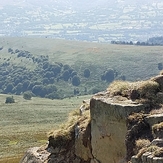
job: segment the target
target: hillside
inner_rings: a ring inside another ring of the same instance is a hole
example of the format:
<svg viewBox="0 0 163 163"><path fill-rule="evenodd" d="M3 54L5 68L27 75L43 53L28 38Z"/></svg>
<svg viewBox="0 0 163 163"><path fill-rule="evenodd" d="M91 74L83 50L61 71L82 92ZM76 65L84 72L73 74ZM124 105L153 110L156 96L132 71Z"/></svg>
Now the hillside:
<svg viewBox="0 0 163 163"><path fill-rule="evenodd" d="M66 121L68 116L69 112L78 108L79 108L83 100L91 98L91 96L80 96L79 98L75 97L70 99L69 98L62 100L53 100L42 98L34 97L30 100L25 100L22 96L14 95L15 103L11 104L5 104L5 100L9 95L0 94L0 163L18 163L24 152L29 148L35 146L41 146L47 142L47 133L56 128L61 124Z"/></svg>
<svg viewBox="0 0 163 163"><path fill-rule="evenodd" d="M113 82L106 91L100 92L94 95L87 103L85 101L80 109L81 110L80 114L76 112L71 113L66 123L57 129L50 132L49 135L49 142L45 146L39 147L35 147L28 149L19 163L27 163L31 162L40 163L61 163L59 162L66 163L162 163L163 161L163 111L163 77L162 72L160 74L146 81L130 82L118 81L120 82Z"/></svg>
<svg viewBox="0 0 163 163"><path fill-rule="evenodd" d="M92 94L106 89L110 82L114 80L124 80L135 81L141 79L147 79L159 73L158 65L162 63L162 55L163 47L159 47L155 46L153 47L121 45L116 45L93 43L74 41L59 40L38 38L6 38L0 37L0 48L1 46L0 55L1 72L0 76L1 88L1 93L9 93L20 94L26 91L31 91L36 95L43 97L56 98L61 98L76 95ZM38 93L41 89L42 94ZM51 94L52 89L55 93ZM86 68L88 72L85 73Z"/></svg>

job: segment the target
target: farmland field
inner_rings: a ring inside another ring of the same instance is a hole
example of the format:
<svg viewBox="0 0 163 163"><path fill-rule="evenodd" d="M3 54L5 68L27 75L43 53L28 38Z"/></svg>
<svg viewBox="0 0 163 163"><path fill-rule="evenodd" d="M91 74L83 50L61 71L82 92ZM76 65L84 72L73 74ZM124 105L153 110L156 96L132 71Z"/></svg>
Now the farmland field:
<svg viewBox="0 0 163 163"><path fill-rule="evenodd" d="M5 104L5 100L9 95L0 94L0 163L14 163L18 162L26 150L31 147L44 145L48 141L47 133L51 130L56 128L59 124L64 123L68 115L68 113L72 110L80 107L80 105L84 99L88 99L91 97L90 95L71 98L60 100L53 100L42 98L33 97L32 100L25 100L22 96L18 96L14 95L15 103L11 104Z"/></svg>

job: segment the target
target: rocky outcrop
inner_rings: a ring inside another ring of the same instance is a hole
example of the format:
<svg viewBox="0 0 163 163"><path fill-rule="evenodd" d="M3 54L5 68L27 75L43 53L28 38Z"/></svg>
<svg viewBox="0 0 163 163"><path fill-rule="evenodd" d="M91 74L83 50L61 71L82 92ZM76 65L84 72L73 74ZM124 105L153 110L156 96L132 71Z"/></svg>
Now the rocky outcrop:
<svg viewBox="0 0 163 163"><path fill-rule="evenodd" d="M62 127L62 130L56 131L49 136L49 144L45 147L29 149L22 159L20 163L92 163L128 163L126 162L135 163L163 163L163 119L162 98L162 82L163 76L161 75L151 80L158 83L160 87L158 90L158 86L151 91L153 96L146 95L141 89L146 89L151 88L153 83L149 83L148 87L139 87L140 90L135 90L139 96L133 95L133 91L129 91L130 93L124 96L116 95L110 96L108 92L102 92L94 95L88 103L84 101L79 110L80 111L76 116L71 118L67 123L66 127ZM141 103L135 99L142 97L140 95L149 99L147 100L143 100L148 102ZM156 101L158 105L153 105L153 103L149 102L154 97L154 102ZM128 97L134 97L132 100Z"/></svg>
<svg viewBox="0 0 163 163"><path fill-rule="evenodd" d="M144 104L139 104L135 103L132 101L124 98L123 101L119 101L118 98L119 97L109 98L107 94L108 93L104 93L99 96L98 94L94 96L91 100L90 106L91 120L91 135L92 155L94 156L95 160L97 160L101 163L119 163L123 162L122 163L126 160L126 156L127 150L126 145L131 145L131 142L127 142L128 144L125 143L127 130L126 121L127 117L133 112L138 112L143 111L145 112L149 110L149 106Z"/></svg>

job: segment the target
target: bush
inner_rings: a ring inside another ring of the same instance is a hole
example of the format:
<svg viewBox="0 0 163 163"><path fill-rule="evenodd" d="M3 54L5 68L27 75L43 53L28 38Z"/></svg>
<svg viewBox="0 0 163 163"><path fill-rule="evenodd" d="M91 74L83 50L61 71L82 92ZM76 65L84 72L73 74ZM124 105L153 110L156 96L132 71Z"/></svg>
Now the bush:
<svg viewBox="0 0 163 163"><path fill-rule="evenodd" d="M14 96L10 97L6 97L6 99L5 103L15 103L15 101L13 97Z"/></svg>
<svg viewBox="0 0 163 163"><path fill-rule="evenodd" d="M27 100L31 100L32 96L32 93L30 92L24 92L23 97L23 98Z"/></svg>

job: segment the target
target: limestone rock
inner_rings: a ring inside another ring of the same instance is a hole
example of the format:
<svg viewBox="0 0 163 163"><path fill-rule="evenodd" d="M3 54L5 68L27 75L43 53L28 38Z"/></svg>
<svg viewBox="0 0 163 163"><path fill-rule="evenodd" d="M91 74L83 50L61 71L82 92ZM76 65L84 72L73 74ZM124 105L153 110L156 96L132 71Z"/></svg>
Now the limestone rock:
<svg viewBox="0 0 163 163"><path fill-rule="evenodd" d="M116 163L121 162L121 160L125 159L126 155L126 149L125 140L127 129L126 124L126 120L127 116L133 112L139 112L143 110L145 111L148 107L147 105L137 104L134 103L130 100L115 102L114 99L108 98L106 94L104 94L100 96L97 94L91 100L90 104L91 122L91 132L92 140L91 138L92 149L92 153L95 159L99 161L101 163Z"/></svg>
<svg viewBox="0 0 163 163"><path fill-rule="evenodd" d="M156 114L147 116L145 119L148 124L152 127L153 125L158 123L163 122L163 113L159 114Z"/></svg>
<svg viewBox="0 0 163 163"><path fill-rule="evenodd" d="M150 105L146 104L140 104L128 99L125 97L114 97L110 98L106 92L101 92L98 94L94 95L90 101L90 110L84 109L85 110L82 115L78 116L77 123L71 125L71 133L70 139L66 140L63 145L62 141L58 142L54 137L49 138L49 143L48 147L41 148L37 147L29 149L24 156L20 162L21 163L125 163L130 160L133 163L163 163L163 158L159 157L153 157L153 155L147 152L141 155L142 157L138 158L134 153L135 144L136 140L144 138L149 139L152 145L157 145L158 147L162 147L162 140L153 140L152 131L152 126L163 121L163 114L159 114L149 115L149 111L151 110ZM128 119L133 113L137 113L139 115L143 114L142 119L132 120L128 121ZM78 122L78 133L75 137L75 126ZM162 75L161 77L155 78L158 82L162 81ZM90 115L86 117L86 113L90 113ZM85 101L86 106L89 104Z"/></svg>
<svg viewBox="0 0 163 163"><path fill-rule="evenodd" d="M47 158L51 155L50 154L45 148L35 147L34 148L30 148L26 153L20 162L21 163L44 163L49 159Z"/></svg>

